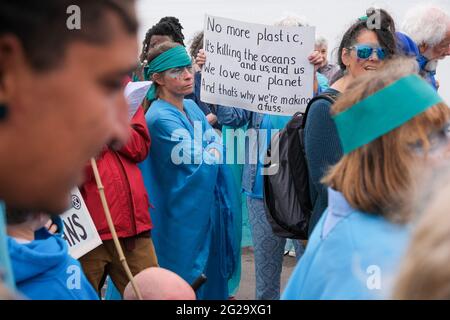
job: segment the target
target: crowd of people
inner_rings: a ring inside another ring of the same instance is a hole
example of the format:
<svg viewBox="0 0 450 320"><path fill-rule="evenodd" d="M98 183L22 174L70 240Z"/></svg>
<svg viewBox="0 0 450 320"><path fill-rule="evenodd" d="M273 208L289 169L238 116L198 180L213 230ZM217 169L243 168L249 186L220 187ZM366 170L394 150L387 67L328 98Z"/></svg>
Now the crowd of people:
<svg viewBox="0 0 450 320"><path fill-rule="evenodd" d="M0 244L0 299L101 299L106 296L121 299L176 299L223 300L232 298L239 287L243 209L248 211L255 260L255 300L302 299L450 299L450 278L446 265L450 258L450 209L447 167L450 156L450 108L439 95L439 62L450 55L450 14L440 7L425 5L410 8L401 24L385 10L370 8L359 17L349 17L349 28L342 34L334 64L330 63L328 41L319 36L308 59L313 68L314 99L308 109L303 137L311 206L307 241L283 238L274 233L268 219L264 199L264 158L271 143L267 130L282 130L293 117L264 114L229 105L212 105L201 100L202 69L209 57L203 49L204 33L198 32L187 49L181 21L175 17L164 17L148 30L138 55L137 22L134 1L106 0L49 0L36 2L5 0L0 3ZM67 209L69 194L77 186L103 243L76 260L69 253L60 216ZM232 146L244 151L245 164L222 162L230 150L226 147L227 129L254 130L257 143ZM127 84L141 81L152 82L141 103L131 116L123 91ZM295 247L297 264L283 293L279 286L287 239ZM82 29L66 30L67 7L74 4L83 9ZM290 16L272 24L281 27L309 26L303 19ZM104 190L115 231L110 230L100 196ZM115 233L134 280L130 281L116 246ZM90 158L94 158L104 187L101 189L96 181ZM377 14L380 23L375 27L368 22Z"/></svg>

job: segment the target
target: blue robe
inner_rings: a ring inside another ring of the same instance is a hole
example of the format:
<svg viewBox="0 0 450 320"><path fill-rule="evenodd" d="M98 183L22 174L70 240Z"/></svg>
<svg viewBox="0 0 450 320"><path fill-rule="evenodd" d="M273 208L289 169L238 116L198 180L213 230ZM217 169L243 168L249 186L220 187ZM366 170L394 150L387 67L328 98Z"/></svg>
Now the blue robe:
<svg viewBox="0 0 450 320"><path fill-rule="evenodd" d="M328 188L329 205L316 226L310 238L305 252L293 272L282 296L283 300L328 299L389 299L401 258L405 251L409 236L409 227L391 223L381 216L358 211L350 207L341 193Z"/></svg>
<svg viewBox="0 0 450 320"><path fill-rule="evenodd" d="M218 163L208 150L214 148L223 152L220 138L208 123L203 113L192 100L184 100L184 109L186 116L174 106L162 100L155 100L145 116L152 141L151 150L147 159L140 165L149 197L153 207L150 211L154 226L152 236L160 266L172 270L191 284L203 273L207 276L208 280L197 293L197 299L228 299L227 281L235 270L239 251L234 240L234 220L239 209L232 175L227 166ZM223 153L221 158L226 159ZM205 133L205 139L201 138Z"/></svg>

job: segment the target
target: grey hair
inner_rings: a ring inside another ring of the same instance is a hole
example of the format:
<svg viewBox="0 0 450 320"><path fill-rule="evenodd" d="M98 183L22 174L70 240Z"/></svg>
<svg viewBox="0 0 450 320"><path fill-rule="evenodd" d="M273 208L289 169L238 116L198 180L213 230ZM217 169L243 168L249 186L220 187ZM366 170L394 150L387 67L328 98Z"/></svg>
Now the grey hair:
<svg viewBox="0 0 450 320"><path fill-rule="evenodd" d="M292 26L309 26L309 24L305 18L304 17L293 14L291 14L286 16L280 20L275 22L274 25L277 26L283 26L287 27Z"/></svg>
<svg viewBox="0 0 450 320"><path fill-rule="evenodd" d="M417 45L427 44L428 46L433 47L440 43L444 39L447 32L447 28L450 22L450 16L443 9L433 5L421 5L411 8L406 14L402 26L402 30L407 34L415 41Z"/></svg>
<svg viewBox="0 0 450 320"><path fill-rule="evenodd" d="M316 38L315 45L318 47L328 47L328 42L324 37L320 36Z"/></svg>

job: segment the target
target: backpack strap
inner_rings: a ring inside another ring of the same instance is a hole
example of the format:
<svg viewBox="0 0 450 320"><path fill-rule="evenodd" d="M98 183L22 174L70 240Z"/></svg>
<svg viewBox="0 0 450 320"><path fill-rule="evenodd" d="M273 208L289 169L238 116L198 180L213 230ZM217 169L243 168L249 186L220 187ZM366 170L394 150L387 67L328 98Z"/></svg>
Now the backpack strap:
<svg viewBox="0 0 450 320"><path fill-rule="evenodd" d="M325 100L333 104L335 103L338 96L338 94L334 93L324 93L317 96L310 100L303 115L301 128L304 129L306 124L307 117L309 110L313 103L319 100Z"/></svg>

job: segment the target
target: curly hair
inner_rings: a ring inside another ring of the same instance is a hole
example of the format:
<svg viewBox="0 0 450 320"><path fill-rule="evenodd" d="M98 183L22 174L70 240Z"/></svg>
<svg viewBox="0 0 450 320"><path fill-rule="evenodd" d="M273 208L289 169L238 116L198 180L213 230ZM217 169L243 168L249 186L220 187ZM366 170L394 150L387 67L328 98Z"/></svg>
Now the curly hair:
<svg viewBox="0 0 450 320"><path fill-rule="evenodd" d="M185 46L184 41L185 38L182 32L183 28L178 19L174 17L162 17L160 21L147 31L144 41L143 40L142 52L140 56L140 62L143 63L147 58L148 53L150 49L150 43L152 36L157 35L170 37L173 42L178 43Z"/></svg>

